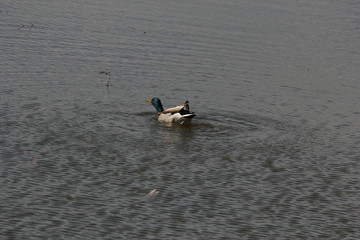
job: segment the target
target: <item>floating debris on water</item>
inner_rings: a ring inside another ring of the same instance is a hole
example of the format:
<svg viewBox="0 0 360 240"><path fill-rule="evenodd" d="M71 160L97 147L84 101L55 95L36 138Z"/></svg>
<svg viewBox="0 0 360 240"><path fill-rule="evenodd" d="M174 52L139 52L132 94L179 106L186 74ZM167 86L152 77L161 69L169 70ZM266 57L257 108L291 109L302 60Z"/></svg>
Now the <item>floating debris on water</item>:
<svg viewBox="0 0 360 240"><path fill-rule="evenodd" d="M112 76L110 71L99 71L99 74L101 74L109 77L107 79L103 79L102 81L103 85L107 87L107 89L110 85L110 81Z"/></svg>
<svg viewBox="0 0 360 240"><path fill-rule="evenodd" d="M110 76L107 80L103 80L102 83L107 87L109 87L109 83L110 83L111 78Z"/></svg>
<svg viewBox="0 0 360 240"><path fill-rule="evenodd" d="M18 30L24 30L28 29L26 30L30 31L34 26L34 25L31 21L30 23L30 27L27 29L27 27L27 26L28 25L22 24L18 27Z"/></svg>
<svg viewBox="0 0 360 240"><path fill-rule="evenodd" d="M154 189L150 191L146 196L151 197L158 195L160 193L160 189Z"/></svg>
<svg viewBox="0 0 360 240"><path fill-rule="evenodd" d="M98 73L111 76L111 72L109 71L101 71Z"/></svg>
<svg viewBox="0 0 360 240"><path fill-rule="evenodd" d="M37 150L31 149L24 149L25 152L33 152Z"/></svg>
<svg viewBox="0 0 360 240"><path fill-rule="evenodd" d="M24 24L21 24L18 29L19 30L23 29L25 26Z"/></svg>

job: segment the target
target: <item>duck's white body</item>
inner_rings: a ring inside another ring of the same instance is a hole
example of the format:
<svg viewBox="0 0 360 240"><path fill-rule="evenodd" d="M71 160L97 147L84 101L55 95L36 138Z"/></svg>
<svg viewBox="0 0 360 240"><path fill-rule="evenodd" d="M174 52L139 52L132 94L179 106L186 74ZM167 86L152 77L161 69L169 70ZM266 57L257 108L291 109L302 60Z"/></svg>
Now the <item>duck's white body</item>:
<svg viewBox="0 0 360 240"><path fill-rule="evenodd" d="M195 114L189 111L189 104L187 100L185 103L178 106L164 110L163 111L162 105L160 99L156 98L154 98L150 100L147 100L152 103L157 110L158 112L158 119L159 121L163 121L169 123L177 123L181 124L186 123L190 123L192 118L196 116Z"/></svg>
<svg viewBox="0 0 360 240"><path fill-rule="evenodd" d="M190 123L192 118L196 116L195 114L191 113L182 115L178 112L179 113L160 113L158 117L158 120L170 123L179 123L181 124L186 123Z"/></svg>

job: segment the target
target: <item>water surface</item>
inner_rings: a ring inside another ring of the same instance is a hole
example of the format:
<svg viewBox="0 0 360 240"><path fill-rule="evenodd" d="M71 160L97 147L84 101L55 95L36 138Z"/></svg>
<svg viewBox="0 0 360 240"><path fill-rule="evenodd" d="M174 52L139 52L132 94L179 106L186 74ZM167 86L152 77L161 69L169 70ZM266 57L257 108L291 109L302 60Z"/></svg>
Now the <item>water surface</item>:
<svg viewBox="0 0 360 240"><path fill-rule="evenodd" d="M153 1L49 1L4 1L0 5L0 79L1 83L0 196L0 239L359 239L359 138L360 106L359 4L352 1L256 1ZM154 96L161 98L166 108L188 101L197 116L189 126L168 126L156 121L155 109L145 101ZM162 191L156 197L145 197L155 187ZM110 80L108 87L103 83Z"/></svg>

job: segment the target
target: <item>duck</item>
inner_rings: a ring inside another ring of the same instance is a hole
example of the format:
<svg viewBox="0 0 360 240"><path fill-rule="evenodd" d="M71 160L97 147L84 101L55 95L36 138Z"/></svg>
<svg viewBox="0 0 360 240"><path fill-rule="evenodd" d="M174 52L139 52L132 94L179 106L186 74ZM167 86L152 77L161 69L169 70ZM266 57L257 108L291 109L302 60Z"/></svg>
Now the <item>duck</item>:
<svg viewBox="0 0 360 240"><path fill-rule="evenodd" d="M185 103L172 108L164 109L163 107L160 99L156 97L147 100L147 102L150 102L155 108L158 114L158 120L161 121L168 123L177 123L179 124L190 123L192 119L197 115L192 112L190 112L189 105L189 101L185 101Z"/></svg>

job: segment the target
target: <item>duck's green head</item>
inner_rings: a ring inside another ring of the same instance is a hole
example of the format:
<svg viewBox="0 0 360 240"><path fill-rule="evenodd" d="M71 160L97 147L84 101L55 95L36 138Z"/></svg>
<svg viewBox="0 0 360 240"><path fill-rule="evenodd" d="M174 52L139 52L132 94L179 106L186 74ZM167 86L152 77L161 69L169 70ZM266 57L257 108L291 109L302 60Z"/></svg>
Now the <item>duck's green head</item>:
<svg viewBox="0 0 360 240"><path fill-rule="evenodd" d="M155 97L156 98L149 99L146 101L152 103L152 104L156 109L158 113L163 112L164 110L161 102L159 98Z"/></svg>

